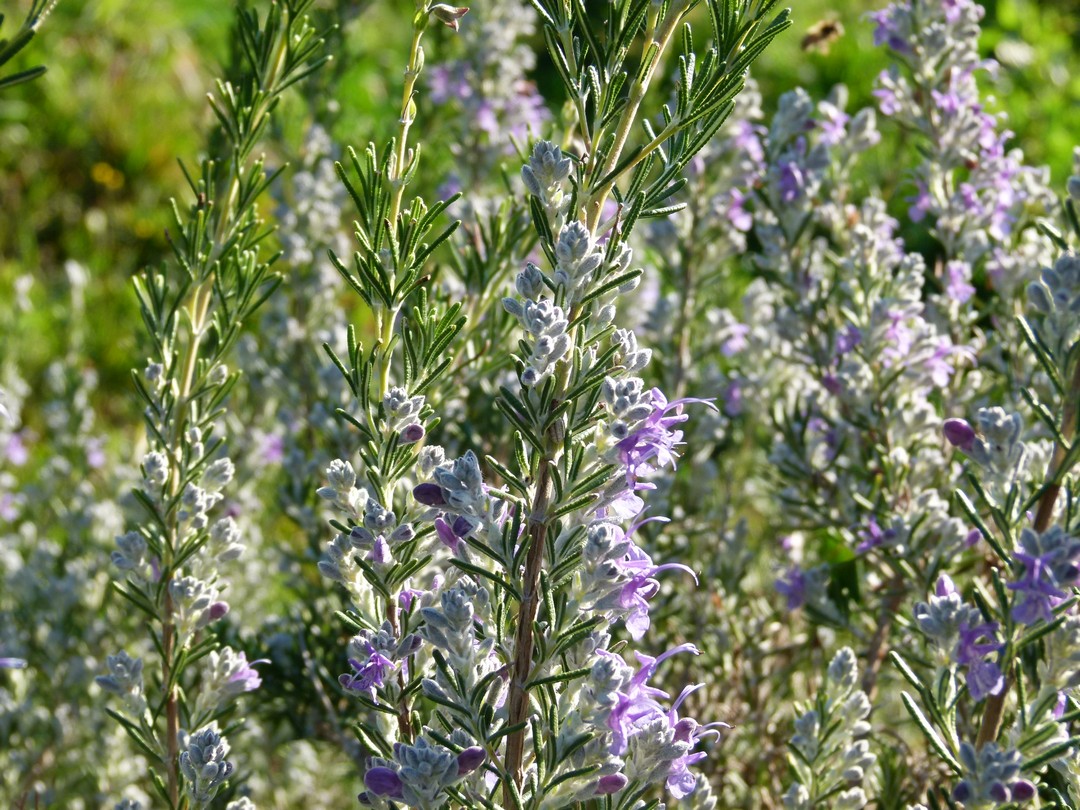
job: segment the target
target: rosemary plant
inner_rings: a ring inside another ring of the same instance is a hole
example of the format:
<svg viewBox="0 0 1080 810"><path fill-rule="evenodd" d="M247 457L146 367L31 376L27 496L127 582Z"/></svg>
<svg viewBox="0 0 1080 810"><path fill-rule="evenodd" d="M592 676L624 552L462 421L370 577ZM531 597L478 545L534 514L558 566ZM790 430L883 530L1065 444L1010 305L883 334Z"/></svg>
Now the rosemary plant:
<svg viewBox="0 0 1080 810"><path fill-rule="evenodd" d="M262 248L267 235L256 206L273 179L254 152L282 93L317 69L328 58L321 55L322 42L305 18L311 0L287 0L272 4L262 18L254 11L241 11L237 24L242 63L236 81L220 81L209 99L228 148L220 159L204 158L196 175L185 172L193 199L186 211L174 202L173 258L163 269L149 269L134 282L152 351L144 371L133 375L144 412L150 447L141 464L143 481L134 494L146 512L146 521L117 539L113 560L124 579L115 583L116 591L144 615L160 669L148 688L144 680L144 659L121 652L108 659L109 674L98 678L98 685L122 699L122 711L110 710L151 764L150 775L161 800L171 808L206 808L234 770L220 729L239 694L257 688L261 680L244 653L220 645L211 625L227 614L225 569L244 549L235 519L213 514L235 472L221 428L222 408L239 375L227 368L228 353L246 322L282 281L270 269L275 258Z"/></svg>
<svg viewBox="0 0 1080 810"><path fill-rule="evenodd" d="M335 460L321 493L341 514L322 571L347 587L353 606L343 617L358 632L348 648L352 671L340 679L371 713L358 727L372 755L360 801L370 805L524 807L635 806L661 782L678 799L697 786L688 767L706 755L694 749L712 730L677 712L690 687L674 700L648 682L664 659L695 648L684 644L655 658L639 652L636 671L625 662L610 632L622 628L637 642L649 628L648 603L659 587L655 575L682 564L657 565L632 540L652 471L673 462L685 400L671 402L636 376L651 360L631 331L615 327L617 301L637 288L640 274L627 241L639 220L668 215L687 164L719 130L752 62L788 22L771 3L615 2L597 29L582 4L536 3L544 35L577 115L563 141L580 145L580 154L567 153L547 140L536 143L522 172L544 265L529 262L515 277L515 294L500 303L522 329L513 353L515 371L492 404L503 416L510 440L448 460L443 447L423 444L439 423L427 396L448 382L449 351L463 326L460 303L440 302L427 288L426 263L455 225L429 235L449 202L402 204L419 152L408 147L423 34L433 17L452 25L465 9L418 5L396 140L380 153L373 145L342 176L357 206L359 250L351 267L336 259L339 270L374 313L377 335L367 351L351 331L347 358L334 358L357 398L358 414L341 413L360 433L359 461ZM651 88L670 61L677 65L675 101L650 117L645 111ZM711 23L711 45L699 55L687 17L699 5Z"/></svg>

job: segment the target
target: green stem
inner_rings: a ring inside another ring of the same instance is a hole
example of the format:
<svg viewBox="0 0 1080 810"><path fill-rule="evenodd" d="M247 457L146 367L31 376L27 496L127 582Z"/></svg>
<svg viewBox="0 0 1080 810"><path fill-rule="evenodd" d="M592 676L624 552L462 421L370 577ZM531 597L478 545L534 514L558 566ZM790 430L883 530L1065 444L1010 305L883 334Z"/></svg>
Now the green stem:
<svg viewBox="0 0 1080 810"><path fill-rule="evenodd" d="M405 169L405 162L408 154L407 145L408 136L414 117L414 108L413 99L416 80L421 70L419 62L421 50L420 43L427 20L426 15L418 15L414 25L414 30L410 48L408 66L404 73L404 81L399 129L396 145L397 149L394 163L391 167L389 180L393 186L393 195L388 219L391 228L396 228L404 192L405 184L402 180Z"/></svg>
<svg viewBox="0 0 1080 810"><path fill-rule="evenodd" d="M668 17L661 22L656 14L651 15L642 52L647 55L653 45L658 46L651 63L640 77L636 78L631 87L629 99L624 109L614 136L615 140L599 174L601 178L609 174L617 166L655 72L669 44L678 24L688 7L688 0L680 0L676 7L671 10ZM586 222L591 232L596 233L602 209L607 197L618 178L614 178L588 197L586 205ZM654 150L669 136L665 134L662 140L659 136L649 144ZM637 165L645 156L645 152L637 156L631 166ZM668 132L669 127L665 127L663 134Z"/></svg>

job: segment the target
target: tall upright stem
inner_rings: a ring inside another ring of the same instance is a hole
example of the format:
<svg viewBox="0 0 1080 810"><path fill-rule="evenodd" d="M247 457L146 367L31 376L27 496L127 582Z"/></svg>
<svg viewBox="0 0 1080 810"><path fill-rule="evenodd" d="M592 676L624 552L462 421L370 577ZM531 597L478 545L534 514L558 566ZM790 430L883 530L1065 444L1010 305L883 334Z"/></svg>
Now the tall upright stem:
<svg viewBox="0 0 1080 810"><path fill-rule="evenodd" d="M550 503L550 465L554 460L546 456L541 462L536 491L529 518L529 546L524 577L524 585L516 626L514 661L511 673L508 703L510 726L527 722L528 709L527 684L530 676L534 643L533 628L538 608L537 593L547 539L548 519L546 514ZM522 777L522 766L526 728L521 728L510 735L507 742L506 767L516 785L520 785ZM510 785L504 785L504 805L509 807L513 806Z"/></svg>
<svg viewBox="0 0 1080 810"><path fill-rule="evenodd" d="M166 693L165 704L166 726L166 785L172 807L177 807L179 800L178 748L179 720L178 695L172 665L176 650L176 633L174 607L169 586L174 575L173 560L180 538L179 520L174 511L169 522L169 529L162 569L164 598L162 608L162 680ZM192 294L189 312L190 322L190 335L182 367L175 418L170 436L170 473L168 486L169 502L173 502L179 493L181 456L180 445L189 413L189 400L195 380L195 372L202 338L205 332L206 320L212 298L213 274L198 285Z"/></svg>

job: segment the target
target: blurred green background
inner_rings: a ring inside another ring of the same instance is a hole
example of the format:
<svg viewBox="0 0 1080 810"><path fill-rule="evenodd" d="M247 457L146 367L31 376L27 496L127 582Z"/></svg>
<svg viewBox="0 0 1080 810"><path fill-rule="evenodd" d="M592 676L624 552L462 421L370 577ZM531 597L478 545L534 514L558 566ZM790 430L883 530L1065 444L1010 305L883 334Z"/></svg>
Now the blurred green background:
<svg viewBox="0 0 1080 810"><path fill-rule="evenodd" d="M100 372L97 411L116 426L134 424L128 369L139 364L137 314L128 279L138 268L164 260L169 197L185 190L176 159L195 162L212 122L203 97L227 61L233 5L219 0L159 0L155 2L62 0L13 68L45 63L49 69L43 78L0 94L0 360L17 358L21 375L34 385L49 361L65 351L70 317L65 261L76 260L89 270L85 356L78 359ZM1002 62L996 105L1009 111L1009 125L1030 162L1049 164L1057 188L1070 173L1073 143L1080 139L1080 0L1000 0L986 3L984 52ZM395 4L339 0L318 5L321 26L342 22L337 34L343 54L305 96L292 95L272 141L279 152L269 162L282 162L314 113L331 122L338 143L360 145L385 135L398 94L397 78L406 35ZM755 67L769 114L779 94L799 84L819 98L837 81L850 86L852 108L872 103L873 79L886 63L885 53L872 45L872 25L865 14L883 3L864 0L802 0L793 9L794 25ZM824 51L802 49L804 35L822 21L838 21L844 32ZM26 11L26 2L3 5L8 36ZM899 162L881 166L868 183L898 182L888 171ZM448 32L437 32L427 59L435 62ZM538 83L543 90L554 86L542 63Z"/></svg>

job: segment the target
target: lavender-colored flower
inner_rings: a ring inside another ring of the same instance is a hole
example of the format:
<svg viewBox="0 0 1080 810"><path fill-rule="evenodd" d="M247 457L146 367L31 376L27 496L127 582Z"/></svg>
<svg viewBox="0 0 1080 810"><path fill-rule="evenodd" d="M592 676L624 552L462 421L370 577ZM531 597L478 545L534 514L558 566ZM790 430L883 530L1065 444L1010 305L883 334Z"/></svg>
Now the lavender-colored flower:
<svg viewBox="0 0 1080 810"><path fill-rule="evenodd" d="M345 690L368 693L373 699L377 689L385 686L386 676L396 669L395 663L372 646L369 642L365 641L364 646L368 656L362 659L350 658L349 663L355 672L339 676L339 682Z"/></svg>
<svg viewBox="0 0 1080 810"><path fill-rule="evenodd" d="M958 419L949 419L944 422L943 430L945 437L950 444L967 452L971 449L976 439L976 432L966 420Z"/></svg>
<svg viewBox="0 0 1080 810"><path fill-rule="evenodd" d="M400 670L403 661L418 650L422 642L420 637L409 633L399 640L396 636L390 623L385 621L379 632L363 631L350 641L348 649L348 660L353 672L340 675L339 682L345 690L366 694L374 700L377 690L385 686L390 675Z"/></svg>
<svg viewBox="0 0 1080 810"><path fill-rule="evenodd" d="M715 405L709 400L694 398L683 398L669 403L663 393L656 387L651 392L651 413L643 419L623 438L617 443L621 461L626 466L628 483L633 484L639 477L650 474L655 468L674 464L675 448L681 444L682 432L673 428L688 419L688 415L682 413L682 406L691 403L702 403L715 410Z"/></svg>
<svg viewBox="0 0 1080 810"><path fill-rule="evenodd" d="M1019 622L1030 625L1040 620L1047 622L1053 621L1053 609L1068 596L1064 588L1070 588L1080 582L1080 539L1071 535L1057 525L1040 534L1027 527L1021 532L1020 549L1014 555L1014 560L1024 566L1023 574L1017 582L1009 583L1008 588L1017 592L1018 599L1013 608L1012 615Z"/></svg>
<svg viewBox="0 0 1080 810"><path fill-rule="evenodd" d="M4 668L11 669L21 669L27 667L27 661L24 659L9 657L0 657L0 669Z"/></svg>
<svg viewBox="0 0 1080 810"><path fill-rule="evenodd" d="M786 598L786 606L790 612L803 606L806 602L806 578L804 572L797 566L792 566L785 574L774 581L774 586L778 592Z"/></svg>
<svg viewBox="0 0 1080 810"><path fill-rule="evenodd" d="M871 517L866 527L859 532L860 542L856 548L856 553L862 553L891 543L897 538L897 531L893 528L882 529L878 523L875 517Z"/></svg>
<svg viewBox="0 0 1080 810"><path fill-rule="evenodd" d="M968 691L975 701L981 701L991 695L998 695L1005 689L1005 680L1002 671L997 663L984 660L980 660L971 664L968 669L967 682Z"/></svg>

